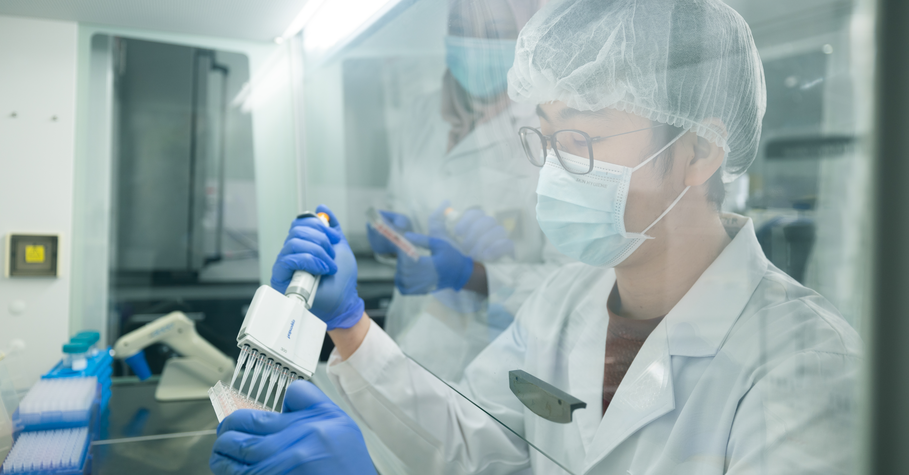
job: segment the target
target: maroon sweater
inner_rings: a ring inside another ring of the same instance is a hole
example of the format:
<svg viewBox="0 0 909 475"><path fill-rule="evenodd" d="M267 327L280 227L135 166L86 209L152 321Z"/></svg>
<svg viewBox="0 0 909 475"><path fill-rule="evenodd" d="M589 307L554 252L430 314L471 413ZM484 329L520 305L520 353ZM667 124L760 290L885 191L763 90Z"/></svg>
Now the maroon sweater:
<svg viewBox="0 0 909 475"><path fill-rule="evenodd" d="M635 320L619 316L614 313L613 309L620 309L621 305L616 287L614 288L607 304L607 309L609 316L605 352L604 374L602 400L602 412L605 413L629 367L646 339L664 317L659 317L646 320Z"/></svg>

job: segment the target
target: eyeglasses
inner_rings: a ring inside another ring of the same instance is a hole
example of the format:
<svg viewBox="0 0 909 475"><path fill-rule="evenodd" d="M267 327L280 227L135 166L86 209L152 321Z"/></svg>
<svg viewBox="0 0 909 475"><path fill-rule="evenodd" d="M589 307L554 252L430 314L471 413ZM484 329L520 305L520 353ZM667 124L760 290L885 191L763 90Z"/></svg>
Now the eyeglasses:
<svg viewBox="0 0 909 475"><path fill-rule="evenodd" d="M594 166L593 144L610 138L662 127L667 124L659 124L652 127L634 130L618 134L602 137L591 137L583 131L570 129L557 131L548 136L542 134L538 128L528 127L520 127L519 133L523 148L528 159L534 166L542 167L545 163L548 148L552 149L560 164L570 173L582 175L589 173L593 170ZM559 151L580 157L587 157L587 163L580 163L576 160L563 159Z"/></svg>

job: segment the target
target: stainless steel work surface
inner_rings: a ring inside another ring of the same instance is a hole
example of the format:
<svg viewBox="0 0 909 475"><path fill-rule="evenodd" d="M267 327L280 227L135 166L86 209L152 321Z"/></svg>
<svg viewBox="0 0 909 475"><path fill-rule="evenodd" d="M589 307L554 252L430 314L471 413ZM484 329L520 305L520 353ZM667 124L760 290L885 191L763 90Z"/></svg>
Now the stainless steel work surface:
<svg viewBox="0 0 909 475"><path fill-rule="evenodd" d="M115 382L112 387L112 394L107 414L102 415L99 439L92 446L93 474L126 474L133 475L156 474L188 474L209 473L208 462L215 439L215 432L218 422L208 399L178 402L157 402L154 397L157 380L145 382Z"/></svg>

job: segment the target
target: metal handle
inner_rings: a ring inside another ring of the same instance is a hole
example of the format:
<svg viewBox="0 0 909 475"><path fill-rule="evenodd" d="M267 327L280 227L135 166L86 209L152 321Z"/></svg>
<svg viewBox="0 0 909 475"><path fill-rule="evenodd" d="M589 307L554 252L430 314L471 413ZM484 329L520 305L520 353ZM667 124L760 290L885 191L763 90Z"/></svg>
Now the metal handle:
<svg viewBox="0 0 909 475"><path fill-rule="evenodd" d="M294 296L300 298L303 302L305 307L308 309L312 306L321 276L316 276L304 271L299 270L294 272L292 279L285 293L286 296Z"/></svg>
<svg viewBox="0 0 909 475"><path fill-rule="evenodd" d="M307 272L300 270L296 270L293 275L290 283L285 293L286 296L293 296L301 299L306 309L310 309L314 300L321 276L315 276ZM321 219L325 224L329 224L326 218L311 212L306 212L296 217L299 219L310 217Z"/></svg>

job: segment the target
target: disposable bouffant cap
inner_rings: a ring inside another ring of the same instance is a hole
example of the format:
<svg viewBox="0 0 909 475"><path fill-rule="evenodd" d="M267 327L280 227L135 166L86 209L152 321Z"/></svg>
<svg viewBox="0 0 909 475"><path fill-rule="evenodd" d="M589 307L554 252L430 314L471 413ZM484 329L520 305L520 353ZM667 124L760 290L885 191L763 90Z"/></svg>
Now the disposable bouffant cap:
<svg viewBox="0 0 909 475"><path fill-rule="evenodd" d="M518 37L514 64L508 74L508 92L513 101L537 104L561 101L571 108L583 111L614 109L691 131L723 148L726 154L722 178L728 183L746 171L756 156L766 102L766 91L762 64L749 27L739 14L719 0L558 0L548 4L529 21Z"/></svg>

